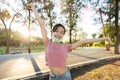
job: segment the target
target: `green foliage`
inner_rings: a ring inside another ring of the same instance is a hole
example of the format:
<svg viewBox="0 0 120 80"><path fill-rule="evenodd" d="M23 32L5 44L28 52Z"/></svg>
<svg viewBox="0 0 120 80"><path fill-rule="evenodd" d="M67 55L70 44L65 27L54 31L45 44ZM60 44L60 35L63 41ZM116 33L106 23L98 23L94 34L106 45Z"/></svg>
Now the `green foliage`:
<svg viewBox="0 0 120 80"><path fill-rule="evenodd" d="M69 43L70 43L74 42L72 41L73 39L72 38L73 34L72 36L72 31L76 31L77 30L76 25L79 20L80 16L79 13L80 15L80 11L81 7L83 7L82 1L78 1L70 0L71 1L67 0L62 0L64 1L64 5L63 3L61 10L62 9L61 15L62 14L64 14L66 18L66 23L69 25L67 25L69 28L69 37L70 35L69 39ZM76 32L75 33L76 35ZM75 40L76 40L76 39L75 38Z"/></svg>
<svg viewBox="0 0 120 80"><path fill-rule="evenodd" d="M0 54L4 54L5 52L6 47L4 46L0 46Z"/></svg>
<svg viewBox="0 0 120 80"><path fill-rule="evenodd" d="M33 39L35 40L31 41L31 45L35 45L33 46L37 45L35 46L42 45L43 45L43 39L39 37L33 37Z"/></svg>
<svg viewBox="0 0 120 80"><path fill-rule="evenodd" d="M103 41L100 42L94 43L93 42L92 47L105 47L105 42Z"/></svg>
<svg viewBox="0 0 120 80"><path fill-rule="evenodd" d="M26 45L28 44L28 38L19 32L17 31L11 31L11 35L10 46L20 46L21 44ZM0 29L0 46L5 46L6 44L6 36L4 32L5 29ZM37 44L43 45L43 41L42 38L38 37L31 36L31 41L32 39L31 44L32 45L39 45Z"/></svg>
<svg viewBox="0 0 120 80"><path fill-rule="evenodd" d="M23 53L28 51L27 44L28 46L28 38L20 33L21 32L15 31L11 31L11 35L10 46L10 52L14 52L19 51ZM31 51L33 52L44 51L43 42L42 38L36 37L31 36ZM6 36L4 32L4 29L0 29L0 35L1 33L0 38L0 54L4 54L5 52L6 46L5 48L6 44ZM2 47L3 46L5 47Z"/></svg>
<svg viewBox="0 0 120 80"><path fill-rule="evenodd" d="M91 35L93 36L91 37L96 38L96 35L98 34L95 33Z"/></svg>
<svg viewBox="0 0 120 80"><path fill-rule="evenodd" d="M6 36L3 28L0 28L0 46L5 46L6 44Z"/></svg>
<svg viewBox="0 0 120 80"><path fill-rule="evenodd" d="M105 47L105 42L103 41L99 41L101 42L97 42L89 44L85 44L84 46L89 47Z"/></svg>
<svg viewBox="0 0 120 80"><path fill-rule="evenodd" d="M20 46L10 46L10 53L20 51L20 53L28 53L28 47L24 45ZM45 49L43 45L38 44L36 45L31 45L31 52L44 52L45 50ZM0 46L0 54L5 54L5 49L7 48L4 46Z"/></svg>
<svg viewBox="0 0 120 80"><path fill-rule="evenodd" d="M111 24L106 24L104 28L104 29L106 32L107 36L109 36L110 37L112 42L114 43L115 42L114 39L115 31L115 27L113 23ZM119 31L118 35L120 35L120 28ZM120 37L119 38L120 40ZM120 43L120 42L119 41L119 43Z"/></svg>
<svg viewBox="0 0 120 80"><path fill-rule="evenodd" d="M55 6L54 1L48 0L43 0L43 1L40 5L36 3L35 4L36 9L37 7L39 14L40 12L40 17L44 20L45 20L47 27L48 30L49 28L49 31L51 34L52 37L52 30L54 23L59 23L55 21L57 20L55 20L57 16L57 15L54 9Z"/></svg>

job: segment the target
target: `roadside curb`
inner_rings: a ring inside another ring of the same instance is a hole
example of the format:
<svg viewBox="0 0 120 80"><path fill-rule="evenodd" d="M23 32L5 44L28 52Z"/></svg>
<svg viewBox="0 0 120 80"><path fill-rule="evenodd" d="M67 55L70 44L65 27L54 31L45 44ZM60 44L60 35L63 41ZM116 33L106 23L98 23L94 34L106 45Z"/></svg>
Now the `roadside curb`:
<svg viewBox="0 0 120 80"><path fill-rule="evenodd" d="M81 66L88 65L93 63L97 63L103 61L107 61L115 59L119 59L120 57L120 55L116 55L114 56L113 56L101 58L88 61L77 63L78 64L69 65L69 67L73 68Z"/></svg>

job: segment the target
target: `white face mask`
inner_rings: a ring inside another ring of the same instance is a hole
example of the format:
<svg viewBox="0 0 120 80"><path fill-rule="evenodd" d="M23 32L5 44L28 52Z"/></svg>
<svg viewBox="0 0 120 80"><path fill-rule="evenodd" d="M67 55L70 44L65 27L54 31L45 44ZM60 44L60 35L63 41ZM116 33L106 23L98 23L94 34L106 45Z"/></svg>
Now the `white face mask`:
<svg viewBox="0 0 120 80"><path fill-rule="evenodd" d="M53 36L52 37L52 41L57 43L61 43L62 41L62 39L58 39Z"/></svg>

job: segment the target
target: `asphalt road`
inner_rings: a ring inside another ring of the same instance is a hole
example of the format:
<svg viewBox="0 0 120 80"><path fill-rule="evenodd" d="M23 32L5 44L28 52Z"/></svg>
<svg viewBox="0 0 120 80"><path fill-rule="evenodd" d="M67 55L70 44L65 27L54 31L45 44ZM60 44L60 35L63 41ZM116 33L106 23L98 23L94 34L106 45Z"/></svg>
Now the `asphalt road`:
<svg viewBox="0 0 120 80"><path fill-rule="evenodd" d="M14 54L0 55L0 79L14 79L23 77L27 76L34 75L37 73L41 73L42 74L46 72L49 72L49 70L47 66L45 64L45 57L44 52L40 52L36 53L32 53L28 54L30 53L22 54ZM87 62L100 59L114 56L118 56L114 54L112 54L112 51L105 51L105 48L85 48L81 50L74 50L68 54L68 56L67 63L69 67L73 67L77 65L81 65Z"/></svg>

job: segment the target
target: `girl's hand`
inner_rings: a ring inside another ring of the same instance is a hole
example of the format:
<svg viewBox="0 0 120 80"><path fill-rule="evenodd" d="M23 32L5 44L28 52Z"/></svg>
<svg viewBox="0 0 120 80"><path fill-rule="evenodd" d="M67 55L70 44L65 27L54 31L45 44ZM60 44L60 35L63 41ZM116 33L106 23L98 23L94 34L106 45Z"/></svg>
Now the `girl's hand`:
<svg viewBox="0 0 120 80"><path fill-rule="evenodd" d="M32 8L32 4L27 4L27 9L31 10Z"/></svg>
<svg viewBox="0 0 120 80"><path fill-rule="evenodd" d="M106 37L106 39L105 44L108 45L112 45L112 43L109 37Z"/></svg>

